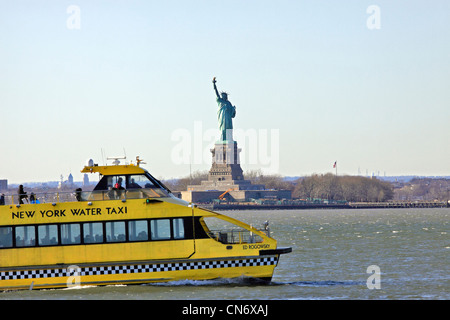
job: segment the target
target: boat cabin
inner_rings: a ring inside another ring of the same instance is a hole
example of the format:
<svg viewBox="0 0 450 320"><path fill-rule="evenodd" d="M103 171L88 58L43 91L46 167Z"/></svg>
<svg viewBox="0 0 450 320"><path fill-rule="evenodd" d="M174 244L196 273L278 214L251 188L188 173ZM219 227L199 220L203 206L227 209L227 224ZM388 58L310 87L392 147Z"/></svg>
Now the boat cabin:
<svg viewBox="0 0 450 320"><path fill-rule="evenodd" d="M151 198L168 197L171 192L163 183L152 176L149 172L142 168L131 164L132 165L98 166L87 166L80 172L85 173L100 173L100 179L98 183L95 187L92 192L82 192L80 188L77 191L77 201L104 200L133 199L140 198Z"/></svg>

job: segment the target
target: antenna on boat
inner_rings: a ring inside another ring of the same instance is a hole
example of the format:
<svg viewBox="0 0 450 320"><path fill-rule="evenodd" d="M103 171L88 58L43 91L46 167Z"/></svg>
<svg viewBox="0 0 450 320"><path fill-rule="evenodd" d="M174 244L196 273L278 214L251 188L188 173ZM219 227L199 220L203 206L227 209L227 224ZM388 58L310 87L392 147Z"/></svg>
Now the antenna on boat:
<svg viewBox="0 0 450 320"><path fill-rule="evenodd" d="M107 160L115 160L111 163L114 165L118 165L120 164L120 160L118 159L124 160L127 158L125 157L107 157Z"/></svg>
<svg viewBox="0 0 450 320"><path fill-rule="evenodd" d="M122 160L126 160L126 155L125 148L123 148L124 154L124 156L120 157L108 157L105 159L110 160L115 160L111 163L114 165L119 165L120 163L119 159Z"/></svg>
<svg viewBox="0 0 450 320"><path fill-rule="evenodd" d="M103 148L101 148L101 153L102 157L103 165L106 165L104 154Z"/></svg>

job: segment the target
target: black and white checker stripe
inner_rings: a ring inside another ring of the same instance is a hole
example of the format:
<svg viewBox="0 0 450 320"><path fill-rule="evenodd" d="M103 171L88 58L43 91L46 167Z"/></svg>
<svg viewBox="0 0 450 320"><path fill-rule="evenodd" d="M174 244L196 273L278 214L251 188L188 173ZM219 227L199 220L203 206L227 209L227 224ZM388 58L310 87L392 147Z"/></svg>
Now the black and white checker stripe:
<svg viewBox="0 0 450 320"><path fill-rule="evenodd" d="M67 268L44 269L32 270L8 271L0 271L0 280L32 279L39 278L68 277L76 275L79 276L106 275L118 274L145 273L171 271L202 269L258 266L273 265L277 263L277 256L271 256L269 257L246 258L229 260L204 260L200 261L147 264L135 264L119 265L103 266L81 267L72 266Z"/></svg>

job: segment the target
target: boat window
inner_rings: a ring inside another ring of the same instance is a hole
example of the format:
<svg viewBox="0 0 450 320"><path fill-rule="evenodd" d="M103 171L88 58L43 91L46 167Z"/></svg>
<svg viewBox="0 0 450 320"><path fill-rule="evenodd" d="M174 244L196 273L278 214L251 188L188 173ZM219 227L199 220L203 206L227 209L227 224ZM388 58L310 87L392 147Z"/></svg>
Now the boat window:
<svg viewBox="0 0 450 320"><path fill-rule="evenodd" d="M183 239L185 238L184 219L182 218L175 218L177 219L173 219L173 227L174 239Z"/></svg>
<svg viewBox="0 0 450 320"><path fill-rule="evenodd" d="M89 243L102 243L103 241L103 224L100 222L96 223L84 223L83 226L84 243L88 244Z"/></svg>
<svg viewBox="0 0 450 320"><path fill-rule="evenodd" d="M108 176L107 180L108 190L112 190L108 193L110 199L121 199L125 194L126 180L126 176Z"/></svg>
<svg viewBox="0 0 450 320"><path fill-rule="evenodd" d="M56 245L59 243L58 240L58 229L57 225L42 225L38 226L38 237L39 245L41 246Z"/></svg>
<svg viewBox="0 0 450 320"><path fill-rule="evenodd" d="M13 237L12 232L12 227L0 227L0 247L5 248L12 247L13 242L12 241Z"/></svg>
<svg viewBox="0 0 450 320"><path fill-rule="evenodd" d="M248 243L259 242L258 237L247 230L209 230L201 217L184 217L182 218L174 218L154 219L82 223L70 223L47 225L6 227L0 227L0 249L15 247L19 248L36 246L36 238L39 246L93 244L126 242L169 240L193 239L195 234L196 239L212 238L225 243Z"/></svg>
<svg viewBox="0 0 450 320"><path fill-rule="evenodd" d="M109 176L107 177L107 181L108 187L112 187L114 189L118 189L122 190L125 189L126 183L126 177L121 175L119 176Z"/></svg>
<svg viewBox="0 0 450 320"><path fill-rule="evenodd" d="M125 223L124 221L120 221L118 222L106 222L106 241L109 242L122 242L126 240L125 237Z"/></svg>
<svg viewBox="0 0 450 320"><path fill-rule="evenodd" d="M62 224L61 227L61 243L64 244L80 244L81 242L81 229L79 224Z"/></svg>
<svg viewBox="0 0 450 320"><path fill-rule="evenodd" d="M170 221L170 219L153 219L155 220L151 220L151 239L154 240L167 240L171 238Z"/></svg>
<svg viewBox="0 0 450 320"><path fill-rule="evenodd" d="M15 230L15 234L16 244L17 247L22 247L35 246L36 243L35 238L36 238L35 231L35 227L33 226L17 226Z"/></svg>
<svg viewBox="0 0 450 320"><path fill-rule="evenodd" d="M129 240L132 241L144 241L148 240L148 224L147 220L142 220L138 221L130 221L128 222L128 226Z"/></svg>
<svg viewBox="0 0 450 320"><path fill-rule="evenodd" d="M154 184L147 176L143 175L131 175L130 177L129 175L128 185L128 189L145 188L154 188L155 186Z"/></svg>
<svg viewBox="0 0 450 320"><path fill-rule="evenodd" d="M258 243L263 241L262 237L256 234L249 230L243 228L236 225L231 222L216 218L217 217L204 217L203 220L204 226L208 233L210 237L222 243L230 244L241 243Z"/></svg>

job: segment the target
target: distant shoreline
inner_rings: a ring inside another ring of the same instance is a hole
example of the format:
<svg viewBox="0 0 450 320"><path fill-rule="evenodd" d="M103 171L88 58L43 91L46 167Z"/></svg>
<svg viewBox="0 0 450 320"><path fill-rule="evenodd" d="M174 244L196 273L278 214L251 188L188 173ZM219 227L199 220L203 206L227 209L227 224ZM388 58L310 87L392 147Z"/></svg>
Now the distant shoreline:
<svg viewBox="0 0 450 320"><path fill-rule="evenodd" d="M312 203L291 205L275 204L272 205L268 204L245 204L231 203L221 204L213 203L203 204L199 203L198 206L206 209L218 211L233 210L290 210L313 209L382 209L389 208L393 209L412 208L448 208L450 203L442 202L435 202L417 201L415 202L390 202L368 203L358 202L360 203L334 204Z"/></svg>

